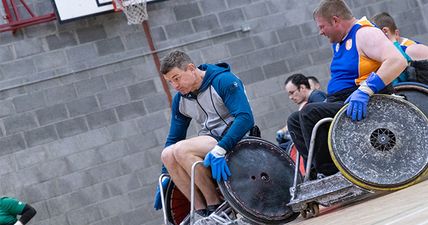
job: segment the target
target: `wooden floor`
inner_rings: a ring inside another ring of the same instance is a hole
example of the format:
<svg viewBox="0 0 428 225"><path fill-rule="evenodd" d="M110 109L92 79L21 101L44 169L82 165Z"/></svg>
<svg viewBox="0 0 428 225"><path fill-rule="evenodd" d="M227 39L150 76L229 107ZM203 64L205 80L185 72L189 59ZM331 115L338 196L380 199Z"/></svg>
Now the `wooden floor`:
<svg viewBox="0 0 428 225"><path fill-rule="evenodd" d="M428 180L405 189L382 196L344 207L332 208L325 208L321 209L321 213L318 217L305 220L300 216L294 221L286 224L289 225L361 225L428 225Z"/></svg>

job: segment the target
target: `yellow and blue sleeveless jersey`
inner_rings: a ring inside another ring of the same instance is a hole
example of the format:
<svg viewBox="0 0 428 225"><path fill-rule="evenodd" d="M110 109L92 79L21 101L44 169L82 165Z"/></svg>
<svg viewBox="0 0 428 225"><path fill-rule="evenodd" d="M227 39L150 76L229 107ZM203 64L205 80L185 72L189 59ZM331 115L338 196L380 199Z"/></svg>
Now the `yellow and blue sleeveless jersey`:
<svg viewBox="0 0 428 225"><path fill-rule="evenodd" d="M367 79L371 72L376 72L382 63L371 59L359 54L356 45L356 34L359 29L363 27L374 27L376 26L364 17L363 17L354 25L344 39L339 43L332 43L333 51L333 58L330 66L331 74L331 78L328 84L327 92L330 95L342 90L354 87L359 85L359 83Z"/></svg>

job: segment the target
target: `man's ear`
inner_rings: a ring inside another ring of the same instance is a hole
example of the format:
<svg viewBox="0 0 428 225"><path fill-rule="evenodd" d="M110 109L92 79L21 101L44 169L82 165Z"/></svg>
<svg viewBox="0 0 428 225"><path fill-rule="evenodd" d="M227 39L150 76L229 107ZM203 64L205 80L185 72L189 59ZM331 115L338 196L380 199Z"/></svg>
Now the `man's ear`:
<svg viewBox="0 0 428 225"><path fill-rule="evenodd" d="M386 34L388 34L390 30L388 27L383 27L381 30Z"/></svg>
<svg viewBox="0 0 428 225"><path fill-rule="evenodd" d="M341 21L341 18L337 16L333 16L331 20L332 25L337 24Z"/></svg>
<svg viewBox="0 0 428 225"><path fill-rule="evenodd" d="M400 34L399 29L396 29L395 31L395 35L397 38L397 40L400 36Z"/></svg>

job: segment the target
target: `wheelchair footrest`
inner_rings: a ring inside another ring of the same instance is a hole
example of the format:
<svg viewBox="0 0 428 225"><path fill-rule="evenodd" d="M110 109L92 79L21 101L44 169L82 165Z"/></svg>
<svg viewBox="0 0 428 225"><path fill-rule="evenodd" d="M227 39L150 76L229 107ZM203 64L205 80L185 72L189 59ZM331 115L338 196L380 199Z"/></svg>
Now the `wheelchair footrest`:
<svg viewBox="0 0 428 225"><path fill-rule="evenodd" d="M316 202L322 205L327 207L335 204L342 203L346 203L362 199L371 195L375 193L374 192L361 188L353 184L349 181L340 173L335 174L318 180L314 180L302 183L298 185L294 191L294 198L289 201L291 202L287 205L291 207L293 211L298 212L306 208L307 203L312 202ZM289 190L292 192L294 190Z"/></svg>

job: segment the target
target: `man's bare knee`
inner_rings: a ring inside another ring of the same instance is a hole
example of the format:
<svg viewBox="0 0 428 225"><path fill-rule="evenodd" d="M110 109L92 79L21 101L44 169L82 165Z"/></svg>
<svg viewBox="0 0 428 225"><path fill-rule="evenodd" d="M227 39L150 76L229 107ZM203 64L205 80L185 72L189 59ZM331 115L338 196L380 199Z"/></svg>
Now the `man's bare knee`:
<svg viewBox="0 0 428 225"><path fill-rule="evenodd" d="M167 168L171 168L171 166L175 166L176 162L176 160L174 154L174 149L171 145L171 147L166 148L162 151L161 155L161 159L163 163Z"/></svg>

